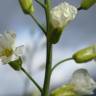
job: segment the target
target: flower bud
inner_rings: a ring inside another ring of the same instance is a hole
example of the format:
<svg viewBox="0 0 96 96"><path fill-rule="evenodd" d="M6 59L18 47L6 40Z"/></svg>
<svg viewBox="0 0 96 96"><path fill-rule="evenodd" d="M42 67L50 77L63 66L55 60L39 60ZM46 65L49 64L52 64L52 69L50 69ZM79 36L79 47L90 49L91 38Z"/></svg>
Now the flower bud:
<svg viewBox="0 0 96 96"><path fill-rule="evenodd" d="M22 61L20 57L16 60L12 61L11 61L8 63L14 70L19 71L21 69L22 65Z"/></svg>
<svg viewBox="0 0 96 96"><path fill-rule="evenodd" d="M94 45L89 47L79 50L81 51L77 51L74 55L73 53L73 59L78 63L82 63L90 61L96 58L96 45Z"/></svg>
<svg viewBox="0 0 96 96"><path fill-rule="evenodd" d="M74 85L70 84L66 84L62 86L63 87L58 88L52 92L50 96L79 96L74 90Z"/></svg>
<svg viewBox="0 0 96 96"><path fill-rule="evenodd" d="M67 26L70 21L74 20L77 14L77 8L72 5L71 5L66 2L64 2L60 4L53 8L52 9L50 12L51 21L50 19L51 25L51 30L52 28L51 36L50 36L52 40L53 38L53 42L54 44L58 42L60 38L61 34L62 33L64 28L66 27L64 26Z"/></svg>
<svg viewBox="0 0 96 96"><path fill-rule="evenodd" d="M95 3L96 5L96 0L82 0L80 7L82 9L86 10L93 6Z"/></svg>
<svg viewBox="0 0 96 96"><path fill-rule="evenodd" d="M30 14L34 12L34 8L32 4L32 0L19 0L20 4L20 5L22 9L25 14Z"/></svg>

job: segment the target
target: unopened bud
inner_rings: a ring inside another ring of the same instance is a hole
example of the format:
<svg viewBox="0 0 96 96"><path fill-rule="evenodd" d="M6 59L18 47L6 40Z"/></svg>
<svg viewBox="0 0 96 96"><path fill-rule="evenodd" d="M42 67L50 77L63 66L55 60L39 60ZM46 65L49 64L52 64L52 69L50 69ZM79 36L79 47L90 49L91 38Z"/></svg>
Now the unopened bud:
<svg viewBox="0 0 96 96"><path fill-rule="evenodd" d="M30 14L34 12L34 8L32 4L32 0L19 0L20 4L20 5L22 9L25 14Z"/></svg>
<svg viewBox="0 0 96 96"><path fill-rule="evenodd" d="M82 63L90 61L96 58L96 45L94 45L89 47L79 50L81 51L77 51L74 55L73 53L73 59L78 63Z"/></svg>
<svg viewBox="0 0 96 96"><path fill-rule="evenodd" d="M95 3L96 5L96 0L82 0L80 7L80 9L82 9L86 10L93 6Z"/></svg>
<svg viewBox="0 0 96 96"><path fill-rule="evenodd" d="M63 85L63 86L56 89L52 92L50 96L79 96L74 90L74 85L72 84L67 84Z"/></svg>

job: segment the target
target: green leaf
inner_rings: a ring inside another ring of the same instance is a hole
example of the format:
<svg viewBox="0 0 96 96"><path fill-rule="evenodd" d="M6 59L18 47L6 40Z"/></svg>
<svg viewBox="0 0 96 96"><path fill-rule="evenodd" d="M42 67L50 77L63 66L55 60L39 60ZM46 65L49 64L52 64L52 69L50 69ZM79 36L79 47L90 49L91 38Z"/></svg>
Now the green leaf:
<svg viewBox="0 0 96 96"><path fill-rule="evenodd" d="M58 88L52 92L50 96L79 96L74 90L74 85L70 84L67 84L63 86L59 88Z"/></svg>
<svg viewBox="0 0 96 96"><path fill-rule="evenodd" d="M19 59L12 61L11 61L8 63L14 70L19 71L21 69L22 65L22 61L20 57L19 58Z"/></svg>
<svg viewBox="0 0 96 96"><path fill-rule="evenodd" d="M82 9L86 10L93 6L95 3L96 5L96 0L82 0L80 7L80 9Z"/></svg>

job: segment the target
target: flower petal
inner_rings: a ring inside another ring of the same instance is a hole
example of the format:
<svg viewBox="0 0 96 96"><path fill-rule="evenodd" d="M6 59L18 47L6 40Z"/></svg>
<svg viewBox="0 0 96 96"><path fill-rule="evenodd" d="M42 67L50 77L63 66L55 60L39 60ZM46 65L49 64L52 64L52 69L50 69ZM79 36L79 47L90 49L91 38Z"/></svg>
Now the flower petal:
<svg viewBox="0 0 96 96"><path fill-rule="evenodd" d="M64 2L60 4L53 8L52 9L50 13L51 15L51 22L53 27L56 28L62 28L66 26L70 21L74 20L77 14L77 8L72 5L68 4L70 3Z"/></svg>
<svg viewBox="0 0 96 96"><path fill-rule="evenodd" d="M4 32L4 34L0 34L0 47L3 49L7 48L11 48L13 45L15 41L16 34L12 32Z"/></svg>
<svg viewBox="0 0 96 96"><path fill-rule="evenodd" d="M2 34L0 34L0 48L2 49L6 48L6 43L7 45L6 40Z"/></svg>
<svg viewBox="0 0 96 96"><path fill-rule="evenodd" d="M24 51L24 45L22 45L18 47L17 46L14 52L15 55L18 56L22 56Z"/></svg>
<svg viewBox="0 0 96 96"><path fill-rule="evenodd" d="M73 74L71 82L71 84L74 84L75 86L74 90L78 93L82 95L86 95L90 94L88 95L93 94L93 90L96 89L96 83L91 77L86 69L78 69L80 70L76 70Z"/></svg>
<svg viewBox="0 0 96 96"><path fill-rule="evenodd" d="M14 43L16 38L16 33L14 32L5 32L4 35L5 40L6 38L7 45L8 47L13 46Z"/></svg>
<svg viewBox="0 0 96 96"><path fill-rule="evenodd" d="M10 62L12 57L11 56L9 57L4 56L0 57L2 63L4 64L8 64L8 62Z"/></svg>

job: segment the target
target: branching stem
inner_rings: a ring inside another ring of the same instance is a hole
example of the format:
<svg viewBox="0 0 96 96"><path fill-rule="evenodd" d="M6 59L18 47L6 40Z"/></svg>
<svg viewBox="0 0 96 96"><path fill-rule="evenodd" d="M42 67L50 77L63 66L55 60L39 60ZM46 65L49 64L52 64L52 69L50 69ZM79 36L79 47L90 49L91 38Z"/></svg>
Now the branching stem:
<svg viewBox="0 0 96 96"><path fill-rule="evenodd" d="M45 35L46 37L46 32L42 25L41 25L35 17L31 14L32 15L30 15L35 22L43 32Z"/></svg>
<svg viewBox="0 0 96 96"><path fill-rule="evenodd" d="M74 58L68 58L63 60L62 60L56 64L54 66L51 71L51 74L53 72L55 68L56 68L60 65L65 62L73 59Z"/></svg>
<svg viewBox="0 0 96 96"><path fill-rule="evenodd" d="M45 5L40 1L39 0L35 0L41 7L45 9Z"/></svg>

